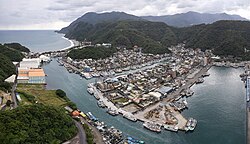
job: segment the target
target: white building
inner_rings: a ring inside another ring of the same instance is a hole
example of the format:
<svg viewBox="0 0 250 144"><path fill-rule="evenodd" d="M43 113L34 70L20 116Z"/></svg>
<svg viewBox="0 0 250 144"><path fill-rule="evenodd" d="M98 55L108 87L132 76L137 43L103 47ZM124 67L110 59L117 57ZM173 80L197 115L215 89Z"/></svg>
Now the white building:
<svg viewBox="0 0 250 144"><path fill-rule="evenodd" d="M43 62L41 61L46 62L50 62L51 60L51 58L47 56L43 55L40 55L39 60L40 58L40 62Z"/></svg>
<svg viewBox="0 0 250 144"><path fill-rule="evenodd" d="M23 68L39 68L40 66L40 59L38 58L34 58L30 59L22 58L24 59L20 62L20 66L18 67Z"/></svg>

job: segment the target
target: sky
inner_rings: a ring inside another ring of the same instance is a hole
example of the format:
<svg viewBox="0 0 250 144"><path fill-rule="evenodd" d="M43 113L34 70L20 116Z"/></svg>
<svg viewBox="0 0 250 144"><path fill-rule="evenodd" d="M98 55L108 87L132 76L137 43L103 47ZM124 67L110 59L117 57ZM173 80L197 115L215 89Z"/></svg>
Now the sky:
<svg viewBox="0 0 250 144"><path fill-rule="evenodd" d="M73 21L84 14L88 12L96 12L100 13L103 12L120 11L139 16L144 16L151 15L155 16L166 15L170 15L178 13L184 13L190 11L194 11L204 13L220 13L224 12L230 14L236 14L248 19L250 19L250 0L0 0L0 29L4 29L8 30L13 29L51 29L56 30L69 25Z"/></svg>

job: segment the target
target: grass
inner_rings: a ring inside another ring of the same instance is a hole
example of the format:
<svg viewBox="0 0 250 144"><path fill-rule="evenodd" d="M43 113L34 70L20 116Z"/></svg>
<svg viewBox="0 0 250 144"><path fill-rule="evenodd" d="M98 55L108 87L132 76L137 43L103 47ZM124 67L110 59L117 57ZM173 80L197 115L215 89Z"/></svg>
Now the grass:
<svg viewBox="0 0 250 144"><path fill-rule="evenodd" d="M94 137L92 131L88 125L87 124L83 124L83 127L85 131L87 139L87 143L90 144L94 144Z"/></svg>
<svg viewBox="0 0 250 144"><path fill-rule="evenodd" d="M61 98L57 95L56 94L56 90L46 90L44 86L45 85L41 85L33 84L35 85L27 84L18 84L17 88L17 92L25 93L25 94L34 96L36 101L43 104L57 106L63 106L67 104L67 101ZM30 104L34 102L28 100L27 97L24 96L24 94L20 94L22 100L21 104Z"/></svg>

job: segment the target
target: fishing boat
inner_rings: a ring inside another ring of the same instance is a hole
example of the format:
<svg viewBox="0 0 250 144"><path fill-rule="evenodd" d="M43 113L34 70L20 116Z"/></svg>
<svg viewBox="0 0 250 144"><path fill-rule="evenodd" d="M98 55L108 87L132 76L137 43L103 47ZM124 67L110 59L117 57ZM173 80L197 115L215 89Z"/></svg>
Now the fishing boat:
<svg viewBox="0 0 250 144"><path fill-rule="evenodd" d="M117 116L119 114L118 111L114 110L113 110L110 108L108 108L107 113L108 113L113 116Z"/></svg>
<svg viewBox="0 0 250 144"><path fill-rule="evenodd" d="M141 140L136 139L132 137L128 136L126 140L127 143L130 144L145 144L145 142Z"/></svg>
<svg viewBox="0 0 250 144"><path fill-rule="evenodd" d="M202 78L198 78L198 81L197 79L196 84L199 84L204 82L204 79Z"/></svg>
<svg viewBox="0 0 250 144"><path fill-rule="evenodd" d="M92 95L93 95L94 91L93 88L87 88L88 93Z"/></svg>
<svg viewBox="0 0 250 144"><path fill-rule="evenodd" d="M105 108L106 107L105 103L101 100L100 99L97 103L98 106L102 108Z"/></svg>
<svg viewBox="0 0 250 144"><path fill-rule="evenodd" d="M134 122L138 121L137 120L137 118L136 118L131 114L123 114L123 117Z"/></svg>
<svg viewBox="0 0 250 144"><path fill-rule="evenodd" d="M94 96L98 101L100 99L99 94L98 96L97 92L94 92Z"/></svg>
<svg viewBox="0 0 250 144"><path fill-rule="evenodd" d="M151 122L144 122L143 125L144 127L154 132L160 133L161 131L161 125L157 123Z"/></svg>
<svg viewBox="0 0 250 144"><path fill-rule="evenodd" d="M177 132L178 131L178 127L177 126L169 125L164 125L164 129L171 131Z"/></svg>

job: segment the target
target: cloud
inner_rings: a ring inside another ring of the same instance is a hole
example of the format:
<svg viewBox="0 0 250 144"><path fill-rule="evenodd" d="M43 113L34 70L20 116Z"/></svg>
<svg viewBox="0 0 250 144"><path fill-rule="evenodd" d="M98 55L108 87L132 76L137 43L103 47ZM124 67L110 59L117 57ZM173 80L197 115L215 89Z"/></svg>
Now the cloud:
<svg viewBox="0 0 250 144"><path fill-rule="evenodd" d="M218 13L225 12L231 14L237 14L250 19L250 0L184 0L118 0L120 1L114 0L56 0L27 0L23 1L19 0L0 0L0 17L1 21L0 25L0 29L9 29L13 28L18 29L26 28L35 29L39 28L48 29L60 29L60 28L68 25L72 21L79 17L88 12L99 12L122 11L127 13L136 15L140 16L151 15L166 15L186 12L191 11L195 11L205 13Z"/></svg>

